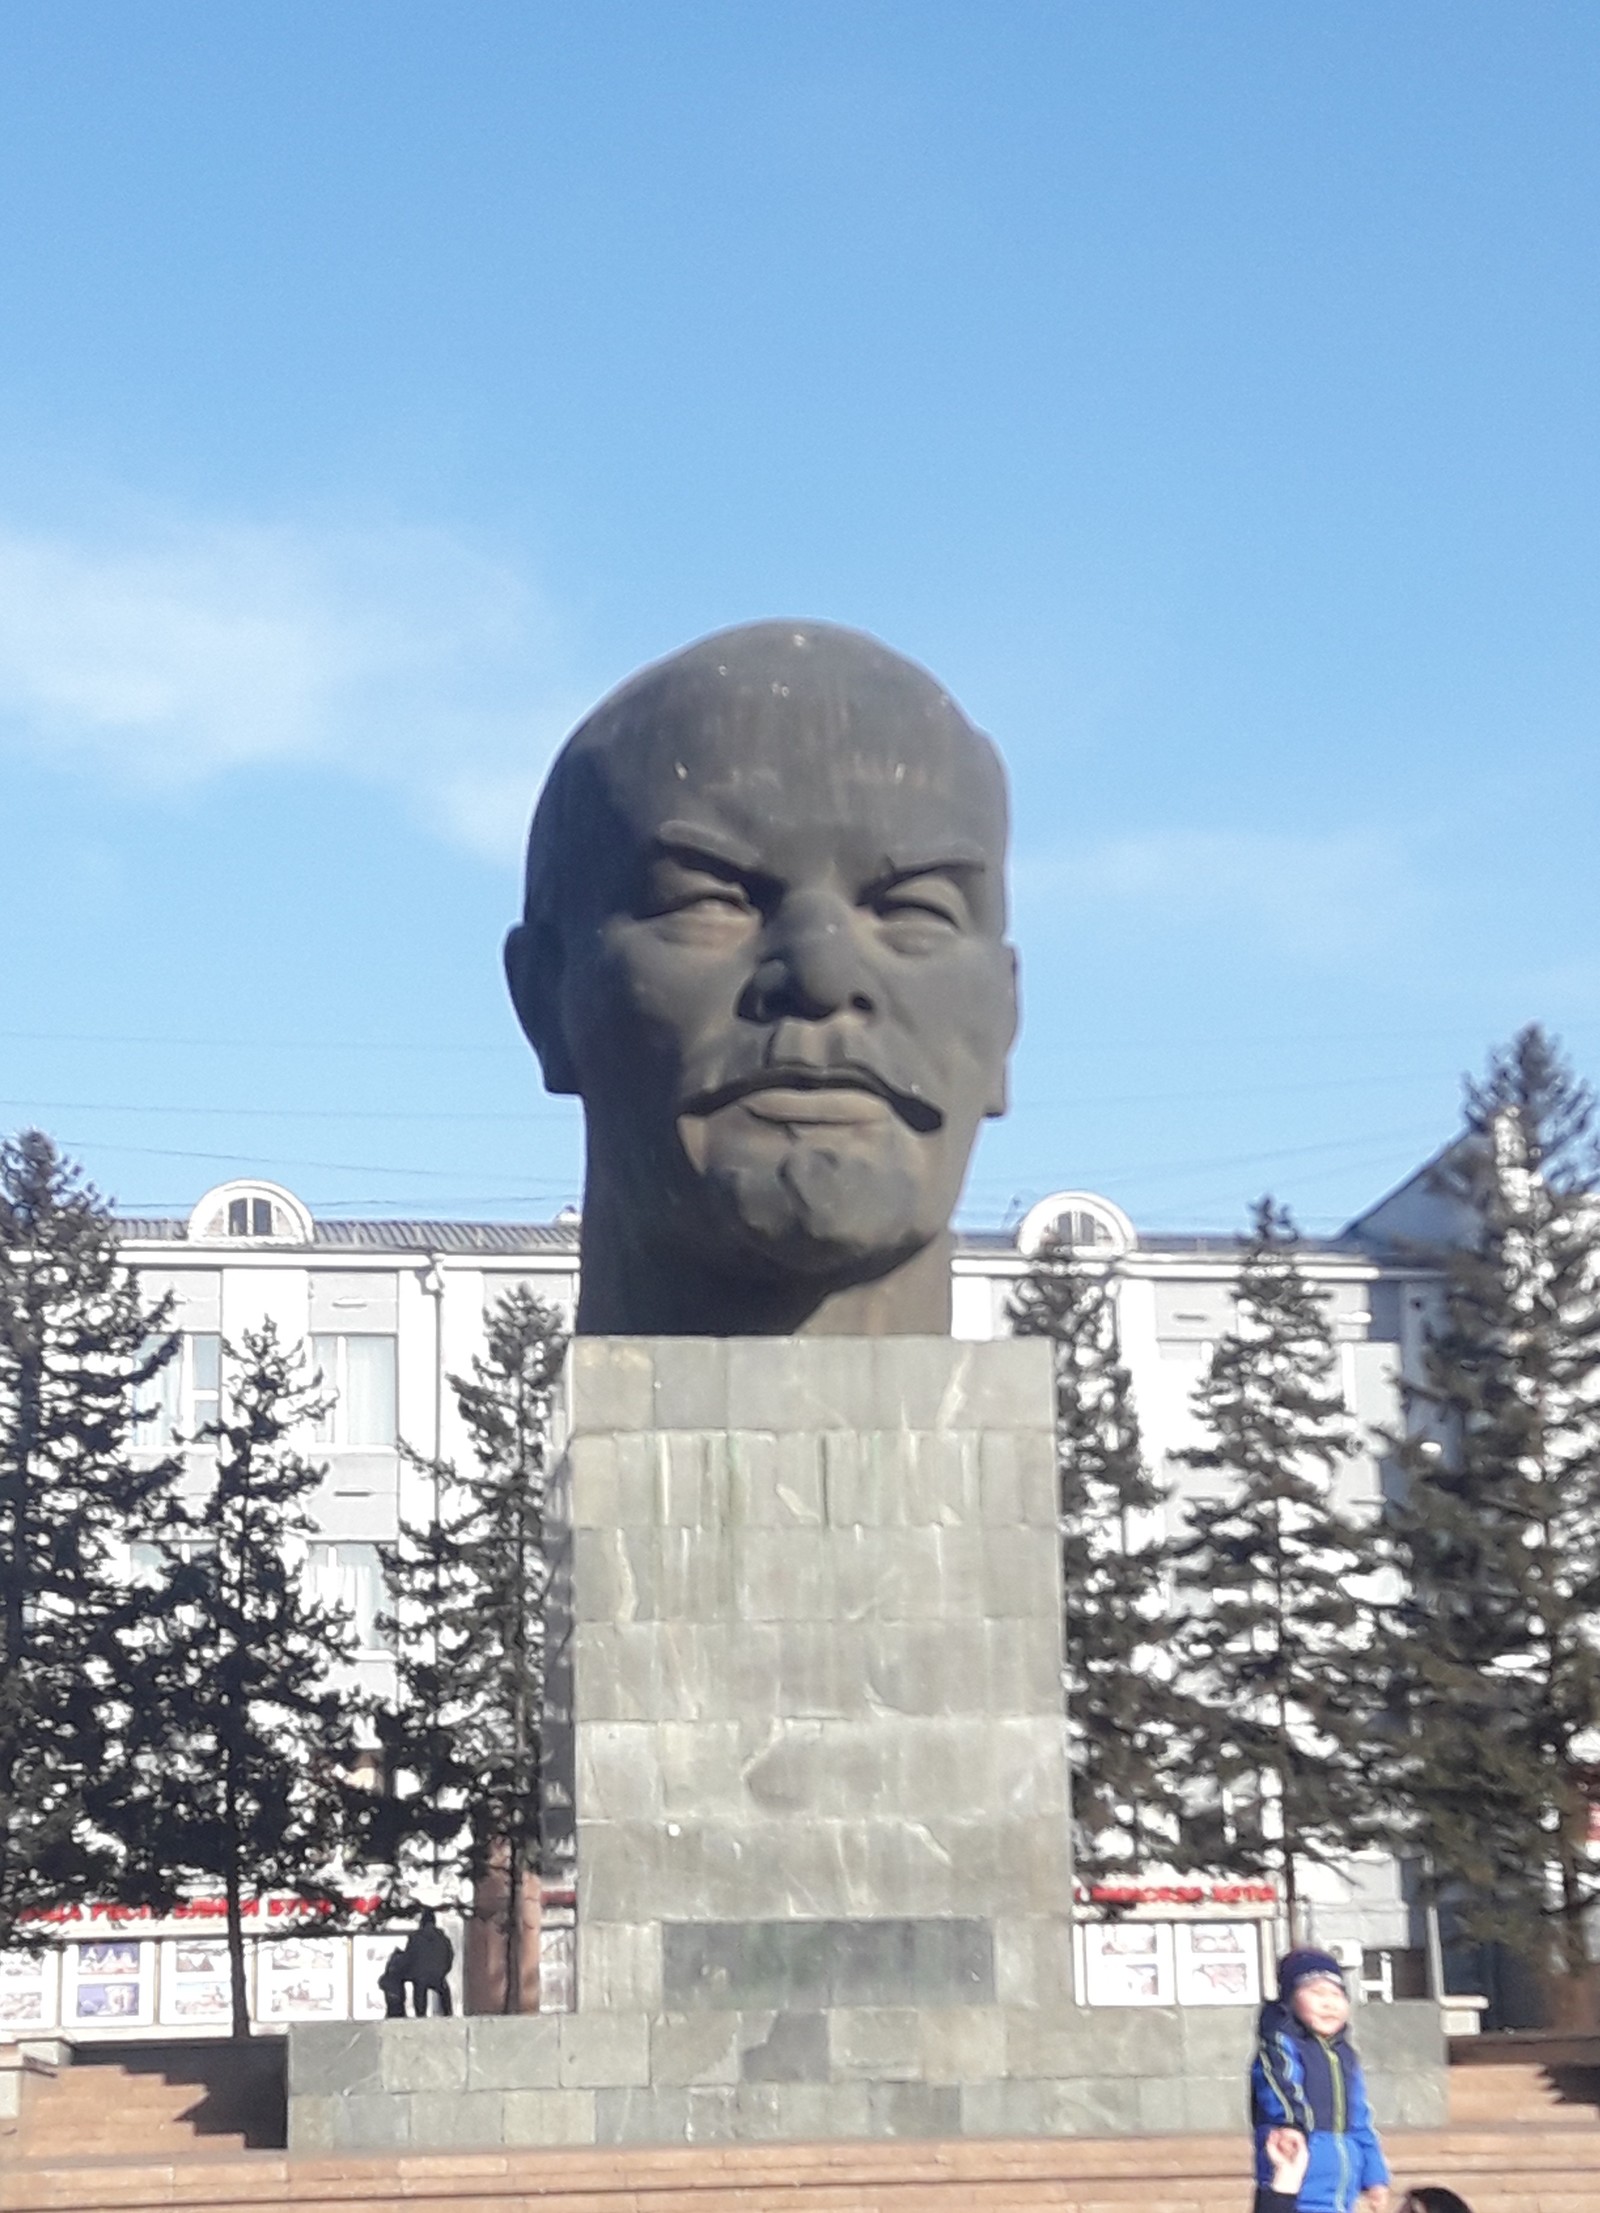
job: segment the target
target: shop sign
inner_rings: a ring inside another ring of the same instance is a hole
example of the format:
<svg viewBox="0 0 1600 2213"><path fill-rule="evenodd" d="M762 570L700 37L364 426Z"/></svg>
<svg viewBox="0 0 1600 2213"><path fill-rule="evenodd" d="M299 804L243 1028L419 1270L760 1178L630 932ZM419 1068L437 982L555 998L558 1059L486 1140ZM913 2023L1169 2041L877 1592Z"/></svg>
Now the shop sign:
<svg viewBox="0 0 1600 2213"><path fill-rule="evenodd" d="M1074 1886L1077 1903L1116 1909L1143 1907L1183 1908L1277 1906L1277 1887L1269 1882L1240 1882L1202 1884L1177 1882L1155 1883L1102 1883Z"/></svg>

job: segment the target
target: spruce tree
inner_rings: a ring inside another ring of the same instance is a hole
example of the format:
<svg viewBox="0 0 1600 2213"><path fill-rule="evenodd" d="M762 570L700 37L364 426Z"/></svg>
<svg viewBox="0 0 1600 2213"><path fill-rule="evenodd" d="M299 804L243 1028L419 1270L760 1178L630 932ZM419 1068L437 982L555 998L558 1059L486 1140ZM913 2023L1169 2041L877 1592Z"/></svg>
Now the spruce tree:
<svg viewBox="0 0 1600 2213"><path fill-rule="evenodd" d="M1162 1518L1169 1492L1147 1468L1128 1372L1119 1357L1115 1295L1107 1266L1059 1241L1048 1241L1034 1257L1008 1308L1016 1333L1050 1338L1054 1362L1058 1488L1064 1604L1064 1642L1075 1866L1084 1879L1106 1878L1172 1855L1178 1790L1173 1758L1182 1703L1168 1663L1170 1546Z"/></svg>
<svg viewBox="0 0 1600 2213"><path fill-rule="evenodd" d="M296 1450L292 1439L325 1403L304 1381L302 1352L283 1346L271 1322L224 1350L224 1409L193 1441L216 1455L209 1486L161 1541L166 1560L165 1607L145 1652L133 1732L141 1809L139 1845L152 1876L171 1897L192 1884L219 1885L225 1905L234 2036L250 2035L244 1920L253 1898L270 1890L291 1892L304 1903L305 1916L277 1933L324 1924L344 1907L338 1880L349 1811L355 1707L332 1678L354 1651L348 1615L310 1600L303 1584L303 1550L316 1528L306 1503L326 1472Z"/></svg>
<svg viewBox="0 0 1600 2213"><path fill-rule="evenodd" d="M1468 1935L1506 1942L1528 1959L1578 1978L1587 1966L1583 1919L1600 1894L1587 1843L1594 1740L1600 1725L1600 1174L1594 1092L1576 1077L1554 1040L1535 1024L1491 1056L1485 1081L1465 1086L1465 1137L1436 1164L1434 1184L1464 1226L1459 1239L1432 1252L1442 1278L1442 1310L1409 1397L1407 1437L1398 1452L1408 1483L1391 1525L1404 1588L1390 1647L1403 1722L1400 1780L1412 1840L1432 1862Z"/></svg>
<svg viewBox="0 0 1600 2213"><path fill-rule="evenodd" d="M1219 1340L1194 1402L1209 1442L1180 1456L1211 1480L1204 1495L1188 1500L1189 1535L1179 1547L1178 1583L1186 1602L1179 1642L1183 1672L1197 1704L1189 1757L1208 1787L1191 1805L1186 1823L1191 1857L1214 1864L1221 1857L1241 1873L1277 1873L1294 1934L1298 1935L1299 1864L1325 1861L1369 1838L1375 1817L1363 1773L1371 1613L1362 1596L1377 1568L1375 1530L1340 1509L1335 1478L1356 1448L1337 1385L1338 1358L1324 1301L1307 1283L1296 1257L1297 1235L1288 1213L1266 1198L1257 1206L1236 1283L1236 1326Z"/></svg>
<svg viewBox="0 0 1600 2213"><path fill-rule="evenodd" d="M27 1938L30 1911L93 1896L128 1896L128 1868L116 1838L134 1611L119 1562L123 1546L161 1528L180 1469L172 1458L139 1453L133 1443L140 1397L176 1350L167 1303L148 1304L119 1258L115 1222L98 1196L41 1132L29 1131L0 1145L0 1945Z"/></svg>
<svg viewBox="0 0 1600 2213"><path fill-rule="evenodd" d="M524 1891L544 1873L543 1829L546 1629L551 1567L546 1518L553 1398L567 1339L560 1314L520 1285L490 1311L485 1355L474 1360L471 1378L449 1378L474 1453L470 1465L432 1467L437 1510L425 1525L407 1525L384 1561L395 1600L398 1697L379 1723L395 1792L375 1809L375 1847L402 1873L450 1869L461 1879L470 1911L491 1876L506 1880L503 1918L496 1914L505 1967L505 2011L519 2010L523 1985Z"/></svg>

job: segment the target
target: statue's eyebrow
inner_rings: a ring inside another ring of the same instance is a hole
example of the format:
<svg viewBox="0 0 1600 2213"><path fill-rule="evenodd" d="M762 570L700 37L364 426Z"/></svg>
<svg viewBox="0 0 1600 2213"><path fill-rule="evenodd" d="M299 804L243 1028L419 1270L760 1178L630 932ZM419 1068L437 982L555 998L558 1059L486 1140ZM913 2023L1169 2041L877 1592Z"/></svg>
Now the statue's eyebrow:
<svg viewBox="0 0 1600 2213"><path fill-rule="evenodd" d="M651 851L677 859L691 866L707 863L746 876L765 876L771 872L763 867L760 855L741 840L719 829L674 820L661 824L650 840Z"/></svg>
<svg viewBox="0 0 1600 2213"><path fill-rule="evenodd" d="M986 871L989 866L989 855L979 842L963 839L941 841L938 848L904 848L887 850L882 857L882 881L889 881L942 872L956 873Z"/></svg>

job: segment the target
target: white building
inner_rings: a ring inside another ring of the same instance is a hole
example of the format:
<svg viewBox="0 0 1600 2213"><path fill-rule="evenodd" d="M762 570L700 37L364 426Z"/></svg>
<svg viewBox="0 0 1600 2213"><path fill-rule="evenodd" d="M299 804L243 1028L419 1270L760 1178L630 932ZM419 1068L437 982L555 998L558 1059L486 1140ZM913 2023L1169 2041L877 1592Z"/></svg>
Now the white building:
<svg viewBox="0 0 1600 2213"><path fill-rule="evenodd" d="M286 1340L303 1339L338 1400L313 1449L328 1471L316 1501L311 1571L324 1593L348 1605L356 1621L363 1688L387 1689L391 1664L377 1625L383 1597L378 1547L394 1539L400 1520L425 1521L432 1489L400 1448L431 1458L467 1457L468 1447L447 1381L483 1349L485 1312L519 1282L571 1314L577 1292L577 1223L515 1224L380 1220L319 1222L291 1192L257 1179L237 1179L207 1192L188 1217L123 1221L125 1255L151 1294L170 1293L182 1350L163 1376L164 1402L144 1432L151 1447L194 1432L216 1409L223 1344L270 1317ZM1194 1478L1173 1456L1198 1440L1190 1400L1216 1339L1230 1324L1239 1245L1232 1237L1140 1233L1114 1203L1093 1193L1060 1193L1036 1206L1015 1232L963 1236L954 1261L953 1326L957 1337L983 1340L1006 1332L1008 1297L1042 1238L1054 1229L1116 1261L1122 1343L1150 1459L1175 1481L1174 1516ZM1328 1300L1340 1349L1345 1402L1354 1425L1368 1435L1400 1421L1399 1379L1416 1368L1433 1294L1426 1272L1398 1242L1433 1229L1423 1171L1333 1239L1304 1241L1301 1264ZM1392 1861L1377 1855L1317 1884L1316 1936L1365 1957L1370 1982L1415 1987L1422 1937ZM1377 1501L1385 1473L1375 1445L1342 1472L1340 1486L1351 1505Z"/></svg>

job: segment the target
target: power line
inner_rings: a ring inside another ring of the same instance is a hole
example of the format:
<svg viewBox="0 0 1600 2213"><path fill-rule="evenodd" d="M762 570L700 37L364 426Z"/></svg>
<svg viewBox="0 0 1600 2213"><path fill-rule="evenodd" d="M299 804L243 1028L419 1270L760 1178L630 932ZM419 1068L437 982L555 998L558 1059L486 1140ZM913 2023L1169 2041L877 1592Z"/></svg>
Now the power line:
<svg viewBox="0 0 1600 2213"><path fill-rule="evenodd" d="M312 1169L345 1174L400 1176L450 1182L460 1171L409 1168L392 1164L356 1163L291 1158L273 1153L218 1152L141 1146L105 1139L82 1140L63 1136L58 1142L76 1155L97 1149L140 1157L230 1165L261 1173L263 1160L278 1168Z"/></svg>
<svg viewBox="0 0 1600 2213"><path fill-rule="evenodd" d="M443 1042L433 1039L410 1042L349 1039L186 1037L0 1029L0 1040L100 1046L109 1045L174 1049L300 1051L498 1055L521 1060L527 1051L512 1044Z"/></svg>
<svg viewBox="0 0 1600 2213"><path fill-rule="evenodd" d="M1430 1152L1437 1149L1437 1131L1419 1137L1413 1127L1402 1131L1375 1133L1301 1146L1266 1149L1238 1155L1174 1162L1147 1163L1113 1169L1095 1168L1092 1163L1080 1171L1085 1177L1108 1187L1137 1179L1164 1178L1337 1152L1348 1152L1381 1145L1427 1145ZM972 1187L976 1190L999 1190L1002 1179L977 1179Z"/></svg>
<svg viewBox="0 0 1600 2213"><path fill-rule="evenodd" d="M525 1125L531 1122L554 1123L570 1119L570 1110L554 1109L509 1112L275 1107L172 1105L141 1105L122 1102L65 1101L23 1098L0 1100L0 1108L30 1112L96 1113L195 1118L239 1118L256 1120L409 1122Z"/></svg>
<svg viewBox="0 0 1600 2213"><path fill-rule="evenodd" d="M1285 1084L1251 1085L1221 1089L1199 1089L1185 1086L1182 1090L1118 1095L1074 1093L1070 1100L1020 1100L1010 1109L1010 1113L1048 1111L1068 1105L1086 1107L1169 1104L1175 1101L1224 1102L1294 1095L1388 1088L1438 1081L1438 1071L1402 1072L1388 1071L1370 1076L1315 1079Z"/></svg>
<svg viewBox="0 0 1600 2213"><path fill-rule="evenodd" d="M332 1107L276 1107L47 1100L27 1097L0 1099L0 1108L31 1112L100 1113L264 1120L399 1122L512 1126L569 1121L572 1109L560 1107L505 1111ZM1437 1071L1389 1073L1379 1075L1317 1079L1277 1085L1248 1085L1206 1090L1187 1086L1172 1090L1131 1094L1072 1093L1014 1101L1010 1115L1199 1101L1211 1103L1398 1087L1436 1080Z"/></svg>
<svg viewBox="0 0 1600 2213"><path fill-rule="evenodd" d="M281 1038L103 1033L0 1028L0 1040L91 1045L133 1045L159 1048L492 1055L521 1059L526 1049L514 1041L499 1043L423 1040ZM1107 1030L1063 1040L1056 1050L1067 1053L1154 1049L1185 1049L1200 1045L1229 1047L1242 1042L1273 1048L1312 1045L1335 1046L1460 1039L1464 1025L1424 1028L1413 1024L1390 1030L1262 1032L1254 1028L1232 1033L1214 1024L1191 1034L1175 1030L1133 1035ZM1560 1027L1572 1033L1600 1029L1600 1017L1584 1016L1564 1021Z"/></svg>

